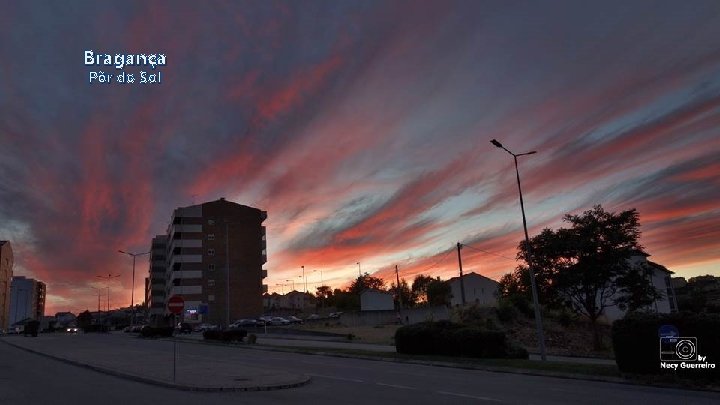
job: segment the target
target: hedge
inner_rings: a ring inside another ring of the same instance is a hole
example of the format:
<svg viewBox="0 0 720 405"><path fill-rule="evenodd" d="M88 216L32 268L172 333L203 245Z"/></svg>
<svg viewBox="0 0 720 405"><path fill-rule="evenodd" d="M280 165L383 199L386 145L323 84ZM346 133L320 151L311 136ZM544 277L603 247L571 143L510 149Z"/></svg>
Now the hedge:
<svg viewBox="0 0 720 405"><path fill-rule="evenodd" d="M642 314L630 315L613 323L612 330L612 337L613 347L618 367L621 372L647 374L674 374L681 377L686 377L716 380L720 378L720 316L716 314L674 313L672 314ZM707 363L715 364L715 369L695 369L679 368L675 371L671 369L661 368L659 328L663 325L671 325L677 328L681 337L693 337L697 339L697 354L707 357Z"/></svg>
<svg viewBox="0 0 720 405"><path fill-rule="evenodd" d="M466 326L448 321L440 321L436 322L425 322L401 327L396 331L395 338L397 353L441 355L486 358L528 358L528 352L524 349L509 342L503 332Z"/></svg>

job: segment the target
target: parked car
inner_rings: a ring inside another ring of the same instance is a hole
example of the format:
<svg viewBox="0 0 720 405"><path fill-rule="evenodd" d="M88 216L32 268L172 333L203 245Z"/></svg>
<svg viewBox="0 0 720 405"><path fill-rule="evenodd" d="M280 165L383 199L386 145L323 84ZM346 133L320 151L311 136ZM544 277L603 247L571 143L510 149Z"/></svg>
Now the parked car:
<svg viewBox="0 0 720 405"><path fill-rule="evenodd" d="M193 330L196 332L204 332L208 330L217 330L219 326L215 325L209 324L204 323L199 325Z"/></svg>
<svg viewBox="0 0 720 405"><path fill-rule="evenodd" d="M257 320L253 319L240 319L229 325L231 326L229 327L241 327L256 326L257 324Z"/></svg>
<svg viewBox="0 0 720 405"><path fill-rule="evenodd" d="M193 328L191 324L182 322L184 323L179 323L176 329L178 331L181 333L188 334L193 332Z"/></svg>
<svg viewBox="0 0 720 405"><path fill-rule="evenodd" d="M340 318L343 313L344 312L334 312L330 314L329 313L329 318Z"/></svg>
<svg viewBox="0 0 720 405"><path fill-rule="evenodd" d="M291 324L303 324L304 322L303 320L295 316L290 316L286 318Z"/></svg>
<svg viewBox="0 0 720 405"><path fill-rule="evenodd" d="M312 314L307 317L307 320L317 320L322 318L317 314Z"/></svg>
<svg viewBox="0 0 720 405"><path fill-rule="evenodd" d="M289 320L282 317L273 317L270 324L273 325L289 325L290 323L290 321Z"/></svg>

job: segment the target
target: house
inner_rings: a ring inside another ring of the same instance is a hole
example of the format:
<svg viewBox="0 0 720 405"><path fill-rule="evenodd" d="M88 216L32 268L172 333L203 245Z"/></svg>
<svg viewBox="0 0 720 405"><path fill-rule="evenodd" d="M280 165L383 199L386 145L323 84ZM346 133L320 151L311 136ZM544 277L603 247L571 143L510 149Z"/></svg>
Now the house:
<svg viewBox="0 0 720 405"><path fill-rule="evenodd" d="M389 293L373 289L369 289L362 292L360 296L361 304L361 311L369 311L390 310L394 310L394 304L393 295Z"/></svg>
<svg viewBox="0 0 720 405"><path fill-rule="evenodd" d="M492 307L497 306L498 298L498 291L499 283L491 279L472 272L467 274L463 275L462 284L464 286L465 304L475 304L481 306ZM451 305L454 306L462 305L462 295L460 277L455 277L447 280L451 287Z"/></svg>
<svg viewBox="0 0 720 405"><path fill-rule="evenodd" d="M644 309L647 311L657 313L669 313L677 311L677 300L675 294L671 277L674 273L663 266L646 259L651 255L639 250L630 257L629 262L633 269L643 272L651 284L659 293L660 297ZM625 316L626 311L616 305L612 305L604 309L604 317L606 321L611 322Z"/></svg>

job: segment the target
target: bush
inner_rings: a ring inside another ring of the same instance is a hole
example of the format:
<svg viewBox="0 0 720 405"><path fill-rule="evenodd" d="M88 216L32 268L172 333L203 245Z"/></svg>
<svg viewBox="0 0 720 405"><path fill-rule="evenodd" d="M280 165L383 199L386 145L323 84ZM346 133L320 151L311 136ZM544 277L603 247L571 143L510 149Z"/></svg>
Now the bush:
<svg viewBox="0 0 720 405"><path fill-rule="evenodd" d="M507 300L501 300L496 310L498 318L500 321L505 323L514 321L518 318L519 314L518 310L512 303Z"/></svg>
<svg viewBox="0 0 720 405"><path fill-rule="evenodd" d="M398 329L395 335L395 342L398 353L415 354L429 354L485 358L528 358L528 353L523 349L508 343L506 336L503 332L494 330L487 330L476 327L468 327L447 321L439 321L437 322L428 322L405 326Z"/></svg>
<svg viewBox="0 0 720 405"><path fill-rule="evenodd" d="M719 380L720 371L720 316L710 314L674 313L672 314L637 314L629 315L625 318L614 322L612 328L612 340L617 364L620 371L631 373L656 374L673 374L684 377ZM697 346L696 351L699 355L707 356L707 362L716 364L715 369L686 369L680 368L676 371L660 368L660 340L658 336L658 330L663 325L674 325L678 330L681 337L697 337Z"/></svg>
<svg viewBox="0 0 720 405"><path fill-rule="evenodd" d="M173 327L169 326L170 327L161 327L143 326L140 331L140 336L144 338L167 337L172 337L173 333Z"/></svg>

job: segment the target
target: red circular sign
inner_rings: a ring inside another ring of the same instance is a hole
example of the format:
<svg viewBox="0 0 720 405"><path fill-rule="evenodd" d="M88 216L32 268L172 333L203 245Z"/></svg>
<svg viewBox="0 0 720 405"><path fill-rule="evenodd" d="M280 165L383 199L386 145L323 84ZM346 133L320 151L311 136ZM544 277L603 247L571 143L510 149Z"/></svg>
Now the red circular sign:
<svg viewBox="0 0 720 405"><path fill-rule="evenodd" d="M184 307L184 300L181 296L175 295L170 298L167 305L169 311L175 314L179 314L183 311Z"/></svg>

